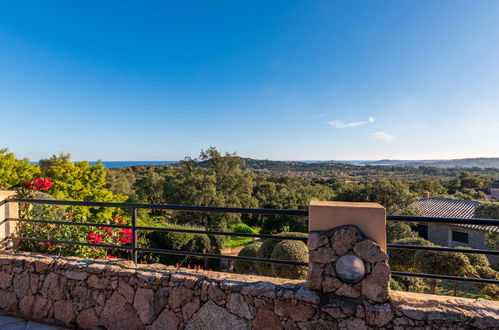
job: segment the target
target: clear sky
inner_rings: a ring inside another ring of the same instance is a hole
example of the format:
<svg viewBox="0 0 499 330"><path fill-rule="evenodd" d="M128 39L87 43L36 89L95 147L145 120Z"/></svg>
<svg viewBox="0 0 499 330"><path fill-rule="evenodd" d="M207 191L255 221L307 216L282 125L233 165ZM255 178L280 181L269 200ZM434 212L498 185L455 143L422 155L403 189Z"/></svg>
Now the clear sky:
<svg viewBox="0 0 499 330"><path fill-rule="evenodd" d="M499 0L294 1L29 1L15 0L0 3L0 147L7 147L19 156L37 160L60 151L71 152L75 160L177 160L187 155L196 156L201 149L211 146L247 157L284 160L419 159L499 156Z"/></svg>

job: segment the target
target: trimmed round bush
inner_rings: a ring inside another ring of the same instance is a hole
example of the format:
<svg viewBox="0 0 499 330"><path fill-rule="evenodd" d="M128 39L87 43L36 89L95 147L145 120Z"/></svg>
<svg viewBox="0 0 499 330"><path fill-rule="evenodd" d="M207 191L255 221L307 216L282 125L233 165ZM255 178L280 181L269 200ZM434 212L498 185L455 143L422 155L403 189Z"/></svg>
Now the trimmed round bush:
<svg viewBox="0 0 499 330"><path fill-rule="evenodd" d="M299 241L285 240L278 243L275 247L270 258L280 260L285 260L301 262L308 262L309 256L307 245L303 242ZM307 274L307 266L295 266L279 264L272 264L272 276L294 279L305 279Z"/></svg>
<svg viewBox="0 0 499 330"><path fill-rule="evenodd" d="M482 254L468 253L466 255L468 258L472 267L490 267L491 265L489 261L486 256ZM470 247L458 246L455 248L471 249Z"/></svg>
<svg viewBox="0 0 499 330"><path fill-rule="evenodd" d="M394 270L407 271L414 268L413 266L415 254L418 250L402 249L397 249L393 248L388 250L389 260L390 267ZM406 245L425 246L434 246L434 244L422 238L418 237L415 238L411 237L397 240L392 243L397 244Z"/></svg>
<svg viewBox="0 0 499 330"><path fill-rule="evenodd" d="M192 242L192 244L190 250L192 251L199 252L203 252L205 253L210 251L211 249L211 242L207 234L196 234Z"/></svg>
<svg viewBox="0 0 499 330"><path fill-rule="evenodd" d="M275 239L264 239L263 243L258 252L258 258L272 259L272 254L276 245L283 240ZM261 275L272 275L272 263L262 262L258 264L258 270ZM283 233L279 233L275 236L283 236L304 237L308 237L308 233L294 232L285 232Z"/></svg>
<svg viewBox="0 0 499 330"><path fill-rule="evenodd" d="M240 260L236 260L234 266L236 272L244 274L249 273L257 273L257 262ZM255 242L244 247L239 253L238 256L257 257L258 251L262 244L262 242Z"/></svg>

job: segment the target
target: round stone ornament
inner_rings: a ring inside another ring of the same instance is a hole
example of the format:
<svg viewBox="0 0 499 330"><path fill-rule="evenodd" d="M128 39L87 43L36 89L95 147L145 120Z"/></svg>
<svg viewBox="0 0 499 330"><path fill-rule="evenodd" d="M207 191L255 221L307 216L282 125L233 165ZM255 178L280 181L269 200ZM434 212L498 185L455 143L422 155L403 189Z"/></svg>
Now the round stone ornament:
<svg viewBox="0 0 499 330"><path fill-rule="evenodd" d="M335 268L337 275L342 281L350 283L354 283L359 281L363 279L365 275L366 270L365 265L362 259L354 255L344 255L338 259L336 263Z"/></svg>

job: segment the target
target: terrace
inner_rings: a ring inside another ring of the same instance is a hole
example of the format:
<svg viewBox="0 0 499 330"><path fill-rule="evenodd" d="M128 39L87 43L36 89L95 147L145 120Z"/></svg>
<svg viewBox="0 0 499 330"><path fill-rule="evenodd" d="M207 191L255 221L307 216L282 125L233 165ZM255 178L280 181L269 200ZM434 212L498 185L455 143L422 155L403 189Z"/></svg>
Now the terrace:
<svg viewBox="0 0 499 330"><path fill-rule="evenodd" d="M28 319L72 328L141 329L192 329L197 328L230 329L264 328L279 329L377 328L447 327L494 328L499 324L499 304L493 301L429 295L389 290L389 277L408 277L498 285L499 280L438 274L390 271L387 249L419 250L497 255L499 251L441 247L386 244L386 221L402 221L447 224L466 224L498 226L499 220L423 217L386 215L384 208L373 203L312 202L308 210L286 210L115 203L14 199L11 192L0 193L0 238L7 249L0 253L0 310ZM189 212L258 214L308 217L309 227L308 238L289 236L211 231L209 235L238 236L262 239L302 241L308 244L309 263L284 260L162 249L140 246L136 234L145 231L208 233L200 230L149 227L138 225L137 212L141 209L157 209ZM18 223L56 224L61 226L100 227L101 223L18 218L18 204L32 204L120 208L128 210L132 220L131 225L114 224L105 226L131 230L131 243L125 246L72 241L53 240L46 237L25 237L15 234ZM263 262L294 267L307 267L307 281L218 272L154 264L138 264L139 255L144 253L178 255L238 261ZM87 246L128 251L131 259L103 261L29 253L17 250L21 241Z"/></svg>

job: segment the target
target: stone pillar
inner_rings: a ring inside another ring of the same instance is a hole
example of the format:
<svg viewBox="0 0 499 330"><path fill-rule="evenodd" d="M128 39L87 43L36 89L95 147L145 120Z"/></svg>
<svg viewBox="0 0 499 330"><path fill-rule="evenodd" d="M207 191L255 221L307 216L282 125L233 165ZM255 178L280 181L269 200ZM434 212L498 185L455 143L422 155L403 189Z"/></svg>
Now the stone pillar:
<svg viewBox="0 0 499 330"><path fill-rule="evenodd" d="M6 199L13 197L16 193L13 191L0 191L0 250L4 250L7 248L15 248L16 241L8 240L7 237L16 233L17 227L17 221L6 221L10 218L18 219L18 203L6 202Z"/></svg>
<svg viewBox="0 0 499 330"><path fill-rule="evenodd" d="M312 289L328 295L355 298L362 298L377 302L385 302L389 300L389 288L390 270L387 262L388 258L386 251L386 212L382 206L376 203L313 202L309 205L309 235L308 240L309 256L308 285Z"/></svg>

